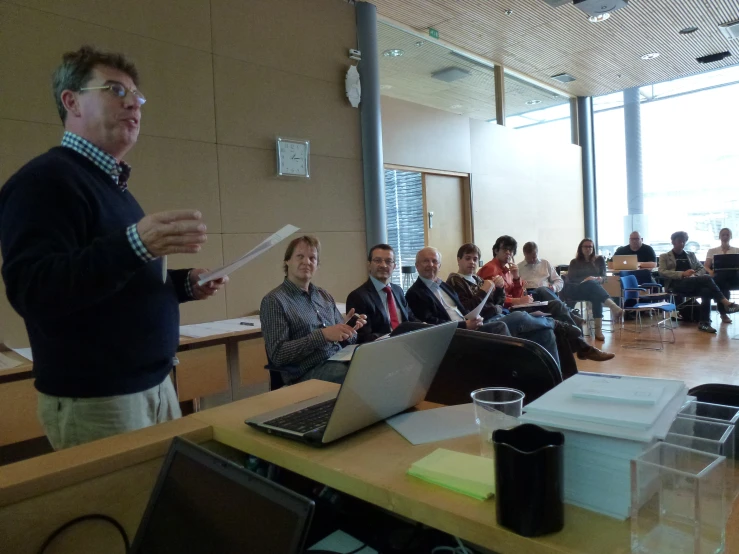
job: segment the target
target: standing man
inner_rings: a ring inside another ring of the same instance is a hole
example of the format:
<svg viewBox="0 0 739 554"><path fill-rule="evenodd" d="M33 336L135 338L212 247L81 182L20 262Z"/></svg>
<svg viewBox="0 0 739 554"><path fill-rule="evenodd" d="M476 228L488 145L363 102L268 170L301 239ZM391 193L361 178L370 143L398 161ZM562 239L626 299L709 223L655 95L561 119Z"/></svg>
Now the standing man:
<svg viewBox="0 0 739 554"><path fill-rule="evenodd" d="M311 379L342 383L348 370L348 363L328 360L346 345L357 343L357 331L364 325L364 316L358 316L353 327L347 324L354 314L354 310L349 310L346 320L341 316L332 296L326 291L311 282L319 263L320 243L317 238L305 235L292 240L287 247L283 260L284 282L267 294L261 302L260 316L267 354L270 364L282 373L283 381L288 385Z"/></svg>
<svg viewBox="0 0 739 554"><path fill-rule="evenodd" d="M717 333L716 329L711 326L711 299L724 305L726 313L734 313L739 311L739 305L733 303L726 299L717 285L697 259L693 252L687 252L683 249L689 238L688 233L681 231L671 234L673 249L660 255L659 273L665 280L665 287L675 293L690 296L701 296L699 331L711 333Z"/></svg>
<svg viewBox="0 0 739 554"><path fill-rule="evenodd" d="M614 255L637 255L637 260L641 269L650 269L657 266L657 257L652 247L643 243L643 239L640 235L639 231L633 231L630 235L629 240L629 244L616 249Z"/></svg>
<svg viewBox="0 0 739 554"><path fill-rule="evenodd" d="M389 244L378 244L370 249L368 256L368 267L369 277L367 281L349 294L346 302L347 310L352 310L365 315L367 319L363 326L358 332L358 343L370 342L390 333L401 323L408 321L418 321L409 308L401 287L390 282L395 265L395 256L394 249Z"/></svg>
<svg viewBox="0 0 739 554"><path fill-rule="evenodd" d="M534 295L534 299L539 301L556 299L558 294L564 288L564 281L551 264L546 260L538 258L538 245L534 242L528 242L523 245L524 261L518 267L520 277L524 282L524 287L528 289L537 289ZM551 294L544 293L545 299L540 293L539 289L543 289Z"/></svg>
<svg viewBox="0 0 739 554"><path fill-rule="evenodd" d="M146 216L127 188L132 168L122 160L137 141L145 98L138 89L138 72L121 54L105 53L86 47L65 54L53 77L53 93L65 130L61 145L27 163L0 190L0 245L4 262L2 272L10 303L24 319L33 353L39 417L52 446L59 449L159 423L182 415L170 378L179 338L179 302L203 299L215 294L227 279L198 285L198 277L205 269L164 271L163 255L198 252L206 239L206 229L197 210L185 210L157 213Z"/></svg>

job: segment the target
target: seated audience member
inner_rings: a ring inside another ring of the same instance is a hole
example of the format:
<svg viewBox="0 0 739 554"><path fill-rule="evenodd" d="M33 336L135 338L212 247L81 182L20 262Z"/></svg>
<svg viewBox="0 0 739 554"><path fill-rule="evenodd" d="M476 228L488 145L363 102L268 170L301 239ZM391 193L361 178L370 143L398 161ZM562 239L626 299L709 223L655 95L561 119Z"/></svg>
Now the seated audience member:
<svg viewBox="0 0 739 554"><path fill-rule="evenodd" d="M722 244L718 247L709 249L706 255L705 267L724 296L729 300L731 290L739 290L739 271L732 270L722 271L714 271L714 256L726 254L739 254L739 248L730 246L730 241L732 237L732 231L727 228L722 228L718 234ZM731 320L726 313L725 305L722 303L718 303L718 310L721 316L722 323L731 323Z"/></svg>
<svg viewBox="0 0 739 554"><path fill-rule="evenodd" d="M484 298L490 288L495 286L495 291L491 293L481 313L486 322L494 318L506 323L513 336L517 336L514 330L517 326L514 321L519 315L527 312L515 312L509 315L501 316L502 310L501 306L505 298L504 283L502 276L495 276L492 281L483 281L479 276L475 275L480 255L480 250L476 245L469 243L460 247L457 255L458 273L451 273L447 279L447 283L457 294L462 305L469 311L473 310ZM590 345L582 339L578 324L572 318L566 306L558 300L548 305L547 310L551 309L559 315L551 314L557 322L561 322L561 326L567 327L565 335L572 351L577 353L578 358L596 361L605 361L613 358L614 354L602 351ZM526 314L525 318L533 316Z"/></svg>
<svg viewBox="0 0 739 554"><path fill-rule="evenodd" d="M523 252L525 260L518 265L519 276L524 283L525 289L536 289L533 294L534 299L538 301L549 300L556 298L556 295L564 288L564 281L551 264L547 260L538 258L538 245L534 242L526 242L523 247ZM543 295L539 293L539 288L552 293L553 298L550 298L546 291Z"/></svg>
<svg viewBox="0 0 739 554"><path fill-rule="evenodd" d="M562 294L569 300L578 301L582 300L591 302L593 313L596 340L605 340L602 330L603 306L609 306L613 321L617 322L621 320L623 311L610 297L607 291L602 287L606 274L606 265L603 257L594 255L594 242L587 238L582 240L578 246L576 258L571 261L568 269L567 280Z"/></svg>
<svg viewBox="0 0 739 554"><path fill-rule="evenodd" d="M436 324L452 321L457 321L460 328L505 335L519 336L538 343L550 352L559 365L559 358L555 337L553 333L554 322L547 318L536 318L526 314L511 314L516 317L507 316L504 320L495 320L483 324L482 317L466 320L464 316L469 312L460 301L453 289L437 276L441 265L441 253L433 247L427 247L418 252L416 258L416 266L419 276L406 293L406 298L411 309L418 319L427 323ZM508 321L513 327L509 328Z"/></svg>
<svg viewBox="0 0 739 554"><path fill-rule="evenodd" d="M640 235L639 231L633 231L630 235L629 240L629 244L616 249L614 255L636 255L639 263L639 267L643 269L649 269L657 266L657 257L652 247L643 243L643 239Z"/></svg>
<svg viewBox="0 0 739 554"><path fill-rule="evenodd" d="M715 300L717 304L722 305L726 314L739 311L739 305L729 301L722 292L703 266L697 260L695 254L684 250L685 245L688 240L688 233L680 231L672 234L671 239L674 249L660 255L659 273L665 280L665 287L677 294L701 297L699 331L716 333L710 322L711 299Z"/></svg>
<svg viewBox="0 0 739 554"><path fill-rule="evenodd" d="M327 291L312 284L311 280L319 264L320 243L316 237L302 236L291 241L286 249L283 267L285 278L282 284L267 294L261 302L260 317L267 355L270 362L283 371L282 376L286 385L310 379L317 379L339 383L343 382L348 367L347 363L327 360L345 345L355 343L357 339L357 332L363 325L365 316L359 315L353 327L346 324L332 297ZM350 310L347 315L350 319L355 311Z"/></svg>
<svg viewBox="0 0 739 554"><path fill-rule="evenodd" d="M369 250L368 261L368 267L369 277L367 281L349 294L346 303L348 312L353 310L366 316L364 324L358 331L358 342L362 343L374 341L379 337L389 334L401 323L408 321L418 321L408 306L402 288L390 282L395 265L395 256L394 249L389 244L378 244Z"/></svg>

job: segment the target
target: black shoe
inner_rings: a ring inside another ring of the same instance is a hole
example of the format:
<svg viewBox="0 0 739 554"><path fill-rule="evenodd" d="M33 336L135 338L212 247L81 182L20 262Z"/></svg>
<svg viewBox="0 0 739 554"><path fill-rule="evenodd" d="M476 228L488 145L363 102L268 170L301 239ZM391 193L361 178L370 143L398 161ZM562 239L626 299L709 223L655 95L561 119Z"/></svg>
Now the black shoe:
<svg viewBox="0 0 739 554"><path fill-rule="evenodd" d="M739 304L733 303L733 302L726 306L725 312L728 314L739 312Z"/></svg>
<svg viewBox="0 0 739 554"><path fill-rule="evenodd" d="M717 333L717 330L711 326L709 322L700 322L698 326L698 330L703 332L712 333Z"/></svg>
<svg viewBox="0 0 739 554"><path fill-rule="evenodd" d="M578 338L582 336L582 330L578 327L571 324L556 320L555 321L555 330L560 329L564 332L565 336L569 339L573 339Z"/></svg>

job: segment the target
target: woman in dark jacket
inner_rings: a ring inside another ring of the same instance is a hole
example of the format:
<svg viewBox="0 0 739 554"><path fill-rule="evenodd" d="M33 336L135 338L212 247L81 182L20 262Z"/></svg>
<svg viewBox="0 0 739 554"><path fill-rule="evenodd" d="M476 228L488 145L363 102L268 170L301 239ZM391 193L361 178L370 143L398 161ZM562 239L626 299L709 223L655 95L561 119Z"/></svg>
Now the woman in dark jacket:
<svg viewBox="0 0 739 554"><path fill-rule="evenodd" d="M606 277L606 264L603 256L596 256L594 250L594 242L588 238L584 238L579 244L576 257L570 262L563 294L567 299L578 301L583 300L591 302L595 326L595 339L601 341L605 339L602 330L603 306L608 306L611 311L613 323L621 320L623 310L611 299L607 291L602 286Z"/></svg>

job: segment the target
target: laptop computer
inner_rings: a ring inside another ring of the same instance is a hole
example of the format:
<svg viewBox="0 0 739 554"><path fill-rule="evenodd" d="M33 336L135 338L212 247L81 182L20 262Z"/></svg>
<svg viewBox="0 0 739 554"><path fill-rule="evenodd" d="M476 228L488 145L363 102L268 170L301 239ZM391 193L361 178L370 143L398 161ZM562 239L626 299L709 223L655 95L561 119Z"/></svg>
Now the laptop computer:
<svg viewBox="0 0 739 554"><path fill-rule="evenodd" d="M247 424L262 431L319 446L329 443L403 411L419 403L424 399L457 328L457 322L450 322L421 329L379 341L359 345L355 350L344 381L339 391L330 393L268 412L247 420Z"/></svg>
<svg viewBox="0 0 739 554"><path fill-rule="evenodd" d="M739 270L739 254L721 254L713 256L713 268L715 271L730 270Z"/></svg>
<svg viewBox="0 0 739 554"><path fill-rule="evenodd" d="M314 502L274 482L270 481L184 439L175 437L165 459L130 551L133 554L200 553L239 554L250 552L266 552L278 554L293 554L302 552L314 510Z"/></svg>
<svg viewBox="0 0 739 554"><path fill-rule="evenodd" d="M634 270L638 269L638 259L637 255L615 255L612 260L613 264L613 270Z"/></svg>

